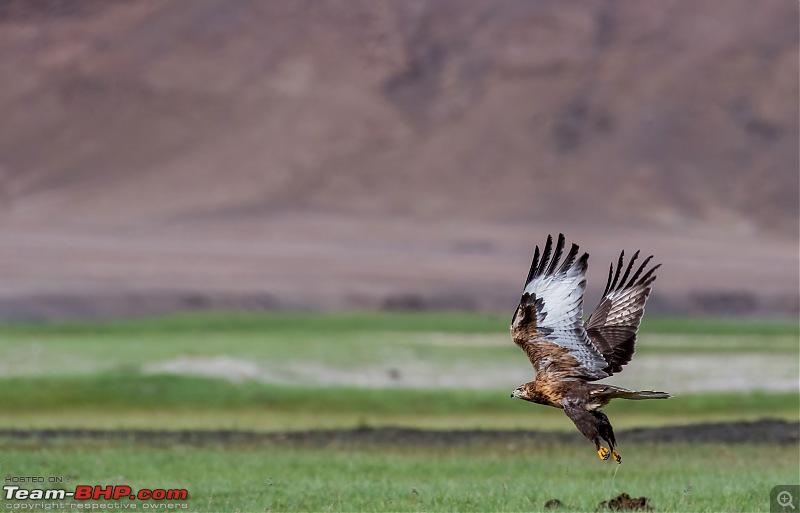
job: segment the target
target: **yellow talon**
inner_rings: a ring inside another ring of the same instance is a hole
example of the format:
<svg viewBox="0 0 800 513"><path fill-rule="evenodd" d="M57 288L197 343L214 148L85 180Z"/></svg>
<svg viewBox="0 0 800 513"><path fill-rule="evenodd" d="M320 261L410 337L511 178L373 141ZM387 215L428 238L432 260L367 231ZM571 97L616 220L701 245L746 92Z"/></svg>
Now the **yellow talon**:
<svg viewBox="0 0 800 513"><path fill-rule="evenodd" d="M603 460L607 460L609 456L609 450L602 446L597 450L599 457Z"/></svg>
<svg viewBox="0 0 800 513"><path fill-rule="evenodd" d="M614 448L611 453L612 457L613 457L617 464L621 464L621 456Z"/></svg>

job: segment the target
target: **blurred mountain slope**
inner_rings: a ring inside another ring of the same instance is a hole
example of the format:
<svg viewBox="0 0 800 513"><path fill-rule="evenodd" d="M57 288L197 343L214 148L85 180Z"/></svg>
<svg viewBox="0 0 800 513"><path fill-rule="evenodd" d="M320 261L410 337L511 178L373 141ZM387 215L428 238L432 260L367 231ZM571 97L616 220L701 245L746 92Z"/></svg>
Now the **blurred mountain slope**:
<svg viewBox="0 0 800 513"><path fill-rule="evenodd" d="M28 262L22 277L10 276L12 293L73 293L76 286L107 290L132 288L123 266L94 282L97 266L59 273L59 258L37 263L24 237L41 237L49 252L66 252L51 236L99 236L115 251L115 238L134 240L141 233L154 247L180 237L232 248L230 239L302 245L306 241L327 248L381 245L398 255L410 247L453 243L462 252L523 254L546 232L569 231L611 255L618 246L636 244L662 249L671 236L686 242L671 247L680 258L691 259L692 241L713 241L714 251L698 254L676 278L703 289L763 292L761 275L735 282L759 257L739 256L723 277L711 255L764 246L781 267L765 288L791 295L781 276L796 276L798 224L798 4L731 1L598 3L446 1L121 1L11 0L0 5L0 219L6 237L5 268L19 270L16 257ZM147 265L153 286L168 288L170 272L157 279L165 255ZM329 272L348 283L384 279L341 269ZM176 289L213 289L203 275L174 284ZM289 280L278 296L296 291L298 304L317 291L297 292L301 280ZM240 289L215 266L214 279ZM713 284L697 284L691 272L709 276ZM266 259L262 265L274 271L284 264ZM453 275L451 287L474 272ZM340 301L354 291L330 293ZM487 277L486 284L511 279Z"/></svg>

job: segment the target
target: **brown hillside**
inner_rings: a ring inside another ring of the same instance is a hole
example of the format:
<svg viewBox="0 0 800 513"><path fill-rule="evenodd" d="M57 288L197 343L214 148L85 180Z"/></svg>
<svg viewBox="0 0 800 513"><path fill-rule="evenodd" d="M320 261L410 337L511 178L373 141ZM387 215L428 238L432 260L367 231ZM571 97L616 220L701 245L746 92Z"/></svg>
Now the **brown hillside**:
<svg viewBox="0 0 800 513"><path fill-rule="evenodd" d="M532 246L549 233L562 231L593 254L589 290L602 288L608 261L622 247L653 252L665 264L653 307L668 311L796 312L798 301L798 6L795 2L703 1L622 2L494 1L119 1L17 0L0 3L0 264L0 317L135 313L194 306L313 307L437 306L504 309L516 300Z"/></svg>

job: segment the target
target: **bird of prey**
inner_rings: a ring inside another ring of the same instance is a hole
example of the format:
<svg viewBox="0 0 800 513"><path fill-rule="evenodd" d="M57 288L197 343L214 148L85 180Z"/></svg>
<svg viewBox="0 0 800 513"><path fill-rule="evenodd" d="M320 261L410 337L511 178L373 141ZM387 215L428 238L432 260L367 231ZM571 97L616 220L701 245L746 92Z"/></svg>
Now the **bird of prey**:
<svg viewBox="0 0 800 513"><path fill-rule="evenodd" d="M610 454L617 463L621 463L613 430L606 415L600 409L616 398L637 400L670 398L669 393L652 391L634 391L606 384L594 382L620 372L633 356L637 333L658 265L647 268L652 256L645 259L632 275L639 251L634 254L625 267L623 251L616 266L611 265L607 284L599 305L584 323L583 316L583 298L586 285L587 252L578 257L579 247L574 244L562 261L565 238L560 233L554 249L552 235L548 238L541 255L537 246L521 299L512 319L511 332L514 342L527 354L535 373L535 379L516 388L510 397L562 409L586 438L595 443L600 459L607 460ZM601 444L601 439L608 443L608 449Z"/></svg>

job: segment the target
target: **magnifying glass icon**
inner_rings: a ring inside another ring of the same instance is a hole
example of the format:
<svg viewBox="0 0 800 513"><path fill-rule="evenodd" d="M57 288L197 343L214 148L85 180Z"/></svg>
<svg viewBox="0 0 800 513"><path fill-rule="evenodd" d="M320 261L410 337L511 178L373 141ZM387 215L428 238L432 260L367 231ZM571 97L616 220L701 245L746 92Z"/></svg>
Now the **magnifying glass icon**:
<svg viewBox="0 0 800 513"><path fill-rule="evenodd" d="M776 501L778 505L784 508L789 507L793 510L796 509L792 502L793 502L793 496L789 492L784 490L777 494Z"/></svg>

